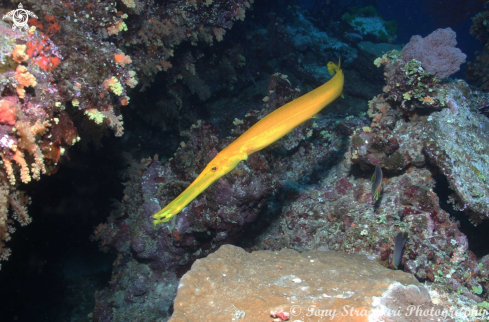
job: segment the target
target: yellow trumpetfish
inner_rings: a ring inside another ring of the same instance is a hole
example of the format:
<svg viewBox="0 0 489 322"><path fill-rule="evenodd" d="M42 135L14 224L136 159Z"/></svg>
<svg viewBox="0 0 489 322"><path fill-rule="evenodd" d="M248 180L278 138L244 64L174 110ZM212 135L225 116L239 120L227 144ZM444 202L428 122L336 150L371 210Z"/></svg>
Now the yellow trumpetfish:
<svg viewBox="0 0 489 322"><path fill-rule="evenodd" d="M177 197L165 207L153 215L155 225L167 221L178 213L203 191L218 179L232 170L242 161L247 159L249 155L262 149L275 142L289 133L299 125L311 118L342 94L344 83L344 74L339 65L329 62L328 69L331 74L336 73L334 77L318 88L288 103L269 114L259 121L228 146L216 155L197 178Z"/></svg>

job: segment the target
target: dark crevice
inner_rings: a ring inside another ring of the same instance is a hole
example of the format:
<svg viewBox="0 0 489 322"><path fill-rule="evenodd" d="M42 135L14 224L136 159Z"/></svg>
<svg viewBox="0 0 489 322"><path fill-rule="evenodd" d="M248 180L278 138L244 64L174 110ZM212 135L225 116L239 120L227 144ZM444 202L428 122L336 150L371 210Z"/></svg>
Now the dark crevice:
<svg viewBox="0 0 489 322"><path fill-rule="evenodd" d="M85 316L92 311L95 304L93 293L104 288L110 279L115 253L103 253L99 251L98 243L90 241L94 228L106 219L112 208L112 201L121 199L123 187L120 183L119 171L124 167L121 156L115 146L120 139L112 138L104 141L104 149L92 150L88 153L81 151L80 146L75 146L67 152L70 160L62 163L56 175L42 177L40 181L34 181L18 188L25 191L32 199L32 204L28 210L33 222L25 227L16 226L17 231L6 245L13 250L9 260L1 263L0 280L2 291L0 314L2 321L30 321L47 322L70 321L70 317L76 314Z"/></svg>
<svg viewBox="0 0 489 322"><path fill-rule="evenodd" d="M486 246L489 245L489 234L487 233L489 230L489 220L485 220L481 223L475 226L470 222L467 213L463 211L457 211L453 209L453 205L448 202L449 196L456 193L449 187L448 179L443 175L437 173L434 177L436 184L434 191L438 196L440 201L440 207L445 211L450 214L451 218L459 222L460 224L460 231L466 235L469 241L469 249L479 258L489 254L489 250Z"/></svg>

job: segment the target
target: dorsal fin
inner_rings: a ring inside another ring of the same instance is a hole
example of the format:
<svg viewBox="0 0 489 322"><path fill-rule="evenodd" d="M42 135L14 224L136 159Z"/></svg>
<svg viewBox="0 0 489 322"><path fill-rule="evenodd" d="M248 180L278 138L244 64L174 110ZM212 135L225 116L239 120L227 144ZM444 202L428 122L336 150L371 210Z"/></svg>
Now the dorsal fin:
<svg viewBox="0 0 489 322"><path fill-rule="evenodd" d="M330 74L331 75L332 75L340 70L341 66L341 58L339 58L339 60L338 65L330 61L327 65L328 71Z"/></svg>

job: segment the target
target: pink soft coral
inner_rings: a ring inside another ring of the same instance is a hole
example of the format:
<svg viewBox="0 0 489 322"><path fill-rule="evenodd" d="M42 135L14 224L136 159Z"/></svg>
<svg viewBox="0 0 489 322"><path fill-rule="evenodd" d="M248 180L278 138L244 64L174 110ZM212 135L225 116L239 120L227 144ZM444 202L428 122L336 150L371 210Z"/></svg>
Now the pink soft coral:
<svg viewBox="0 0 489 322"><path fill-rule="evenodd" d="M438 29L423 39L420 35L413 36L408 44L404 47L402 59L408 61L415 59L421 62L424 69L429 73L440 79L446 78L459 70L461 64L465 63L466 59L466 55L461 50L457 48L456 33L450 28Z"/></svg>

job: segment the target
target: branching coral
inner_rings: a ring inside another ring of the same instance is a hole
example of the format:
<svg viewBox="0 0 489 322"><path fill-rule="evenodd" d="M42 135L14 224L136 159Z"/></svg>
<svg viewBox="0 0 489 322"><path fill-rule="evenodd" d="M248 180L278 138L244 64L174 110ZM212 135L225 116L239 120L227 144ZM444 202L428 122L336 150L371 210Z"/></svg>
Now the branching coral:
<svg viewBox="0 0 489 322"><path fill-rule="evenodd" d="M131 58L130 57L125 55L122 53L117 53L119 54L114 54L114 59L116 63L123 67L128 64L131 64L132 62Z"/></svg>
<svg viewBox="0 0 489 322"><path fill-rule="evenodd" d="M13 226L13 221L9 217L9 208L12 208L12 217L23 226L29 224L31 220L27 213L27 207L30 203L30 199L23 193L16 190L8 184L3 181L0 185L0 260L7 260L10 254L10 249L6 247L5 242L10 240L10 235L16 230Z"/></svg>
<svg viewBox="0 0 489 322"><path fill-rule="evenodd" d="M0 233L2 258L6 259L8 252L4 245L13 231L13 221L8 219L9 213L23 225L30 223L26 207L30 201L18 189L18 183L29 183L32 179L39 180L42 174L51 174L56 172L59 159L65 149L79 140L77 132L61 102L69 100L58 86L59 82L55 81L57 71L63 57L58 53L59 49L50 38L61 29L53 16L46 16L43 25L38 21L30 21L29 24L36 24L38 28L32 26L28 33L13 32L6 23L0 20L0 52L10 54L1 57L2 62L0 69L0 172Z"/></svg>
<svg viewBox="0 0 489 322"><path fill-rule="evenodd" d="M27 46L25 45L16 45L12 53L11 54L13 59L18 63L24 62L30 58L26 53Z"/></svg>
<svg viewBox="0 0 489 322"><path fill-rule="evenodd" d="M25 97L25 88L30 86L35 87L37 84L36 78L31 74L28 72L26 67L22 65L19 65L16 70L15 75L15 79L17 82L17 93L19 97L19 98L24 99Z"/></svg>
<svg viewBox="0 0 489 322"><path fill-rule="evenodd" d="M105 122L109 127L115 131L116 136L122 136L123 132L123 125L122 116L116 116L113 111L113 108L110 107L107 111L100 111L93 109L85 110L85 114L92 120L97 124L103 124L105 120Z"/></svg>
<svg viewBox="0 0 489 322"><path fill-rule="evenodd" d="M34 125L27 121L21 120L15 123L15 127L18 138L16 140L17 144L10 147L10 148L13 153L7 152L2 154L3 162L11 185L15 185L16 181L14 169L11 159L14 161L21 167L20 172L21 181L24 183L31 181L31 176L29 173L29 168L25 158L24 151L32 157L34 162L30 165L30 171L33 179L38 180L40 179L41 172L46 174L46 168L44 162L44 157L41 149L37 142L37 138L45 133L50 125L48 121L41 122L39 119Z"/></svg>
<svg viewBox="0 0 489 322"><path fill-rule="evenodd" d="M41 122L40 120L37 120L35 124L25 121L20 121L16 123L15 127L20 138L19 137L17 148L25 151L31 155L34 159L34 163L31 164L31 168L32 178L39 181L41 172L46 174L46 169L44 164L44 160L43 154L39 145L37 144L36 137L43 135L47 130L50 125L48 121ZM30 178L27 180L23 180L24 183L30 182ZM25 179L29 178L26 175Z"/></svg>
<svg viewBox="0 0 489 322"><path fill-rule="evenodd" d="M119 114L117 107L127 105L129 100L125 89L128 85L122 81L126 78L131 86L135 86L137 82L134 74L129 75L129 70L124 68L131 63L131 58L113 46L101 55L99 46L89 44L90 40L85 41L82 45L72 43L76 39L67 35L80 32L80 29L71 29L67 24L77 23L70 19L64 25L57 22L60 12L51 12L43 9L44 16L38 19L30 19L29 24L38 28L31 33L17 37L17 41L20 45L12 46L12 56L15 61L25 63L19 66L15 74L15 78L18 84L17 91L20 98L26 98L25 89L29 86L33 87L42 79L40 86L36 87L37 94L43 94L29 97L31 102L39 105L46 109L51 118L53 111L59 112L64 109L62 101L72 101L72 104L80 109L95 108L107 111L109 106L114 106L113 113ZM89 49L100 52L96 56L104 61L91 63L85 56L70 52L74 46L82 51ZM127 29L126 25L119 21L115 21L114 26L119 31ZM63 16L68 15L74 11L69 11L71 4L62 8L67 10ZM112 96L109 92L122 97L121 99ZM77 39L86 39L85 36L77 36ZM65 35L59 34L62 27ZM34 6L42 4L37 2ZM87 7L93 8L93 4ZM107 24L108 28L112 24Z"/></svg>
<svg viewBox="0 0 489 322"><path fill-rule="evenodd" d="M106 90L110 91L115 94L119 96L122 94L123 90L122 86L118 79L116 77L112 76L112 77L105 80L104 81L104 85Z"/></svg>
<svg viewBox="0 0 489 322"><path fill-rule="evenodd" d="M102 111L101 113L103 114L108 125L112 130L114 130L116 136L122 136L123 134L123 125L122 116L120 115L115 115L113 111L113 108L109 107L108 111Z"/></svg>

